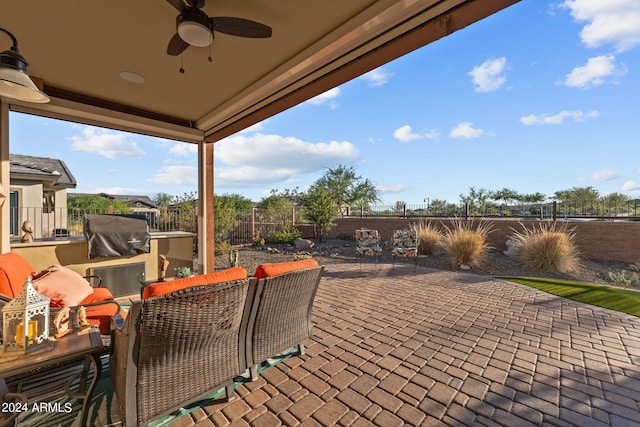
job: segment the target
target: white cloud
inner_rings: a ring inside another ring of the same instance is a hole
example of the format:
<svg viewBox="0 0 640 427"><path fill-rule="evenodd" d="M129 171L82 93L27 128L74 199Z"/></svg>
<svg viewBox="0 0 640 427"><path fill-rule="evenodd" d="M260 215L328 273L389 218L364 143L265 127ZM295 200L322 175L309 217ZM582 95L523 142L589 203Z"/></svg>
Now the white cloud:
<svg viewBox="0 0 640 427"><path fill-rule="evenodd" d="M394 74L385 70L381 67L373 70L361 76L362 79L366 80L371 87L378 87L388 83L389 80Z"/></svg>
<svg viewBox="0 0 640 427"><path fill-rule="evenodd" d="M635 191L640 190L640 184L633 180L627 180L622 186L622 190L625 191Z"/></svg>
<svg viewBox="0 0 640 427"><path fill-rule="evenodd" d="M216 187L229 188L244 188L253 186L257 187L284 182L290 179L294 174L300 172L295 169L286 169L286 168L270 170L266 174L264 168L247 166L242 167L228 168L218 168L214 169L214 182Z"/></svg>
<svg viewBox="0 0 640 427"><path fill-rule="evenodd" d="M404 142L408 142L414 140L420 139L423 137L420 135L412 132L412 128L408 125L404 125L393 132L393 136L398 140Z"/></svg>
<svg viewBox="0 0 640 427"><path fill-rule="evenodd" d="M155 175L148 179L148 181L158 184L183 185L186 186L197 186L198 182L198 170L196 166L174 165L168 165L159 170Z"/></svg>
<svg viewBox="0 0 640 427"><path fill-rule="evenodd" d="M406 190L409 188L408 185L404 184L394 184L390 185L378 185L376 186L376 190L381 193L398 193Z"/></svg>
<svg viewBox="0 0 640 427"><path fill-rule="evenodd" d="M572 15L577 22L586 22L580 34L582 41L587 47L594 48L607 44L611 44L620 52L630 49L640 43L640 3L636 0L565 0L561 5L570 10Z"/></svg>
<svg viewBox="0 0 640 427"><path fill-rule="evenodd" d="M436 130L432 130L426 133L422 134L414 133L411 126L405 125L393 131L394 138L402 142L409 142L415 140L424 139L428 139L433 140L438 139L439 135Z"/></svg>
<svg viewBox="0 0 640 427"><path fill-rule="evenodd" d="M603 55L590 58L585 65L574 68L571 73L567 74L565 82L566 86L581 89L585 89L601 85L605 80L606 77L623 74L627 71L622 68L618 68L615 63L615 55Z"/></svg>
<svg viewBox="0 0 640 427"><path fill-rule="evenodd" d="M341 142L333 141L326 143L311 143L292 137L285 137L278 135L255 134L250 136L239 135L226 138L215 144L215 159L229 166L219 166L215 168L216 179L215 184L222 187L238 186L239 183L261 185L279 182L289 179L292 175L317 171L343 163L348 164L357 160L359 153L354 144L346 141Z"/></svg>
<svg viewBox="0 0 640 427"><path fill-rule="evenodd" d="M598 181L609 181L618 177L618 173L615 169L607 168L609 169L605 169L594 172L590 177L591 180Z"/></svg>
<svg viewBox="0 0 640 427"><path fill-rule="evenodd" d="M497 59L487 60L480 65L473 68L468 74L472 77L472 81L475 86L475 92L489 92L499 89L506 81L506 77L504 73L507 63L506 57L502 57Z"/></svg>
<svg viewBox="0 0 640 427"><path fill-rule="evenodd" d="M169 153L174 156L179 157L189 157L190 155L197 154L198 150L198 145L196 144L181 142L175 142L169 149Z"/></svg>
<svg viewBox="0 0 640 427"><path fill-rule="evenodd" d="M536 115L532 114L528 116L524 116L520 118L521 123L528 126L533 125L545 124L554 125L559 125L564 123L565 119L571 118L576 122L582 122L587 119L599 117L599 112L595 110L585 113L581 111L569 111L565 110L553 115L546 114Z"/></svg>
<svg viewBox="0 0 640 427"><path fill-rule="evenodd" d="M332 110L338 107L337 101L336 103L335 100L340 94L340 90L339 87L335 87L306 101L307 102L316 105L320 105L327 104Z"/></svg>
<svg viewBox="0 0 640 427"><path fill-rule="evenodd" d="M138 147L137 143L129 138L126 134L119 132L87 126L82 127L82 134L68 138L71 142L71 148L75 151L81 151L89 153L94 153L111 159L119 157L144 157L145 153L142 149Z"/></svg>
<svg viewBox="0 0 640 427"><path fill-rule="evenodd" d="M480 129L474 128L472 122L461 122L452 129L449 135L451 137L456 138L471 139L478 138L486 134L486 132Z"/></svg>

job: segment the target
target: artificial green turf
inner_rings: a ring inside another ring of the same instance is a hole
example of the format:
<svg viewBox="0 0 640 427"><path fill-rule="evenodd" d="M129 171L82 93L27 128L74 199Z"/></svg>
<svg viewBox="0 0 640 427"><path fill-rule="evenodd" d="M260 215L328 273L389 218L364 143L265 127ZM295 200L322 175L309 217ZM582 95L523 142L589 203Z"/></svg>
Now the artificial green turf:
<svg viewBox="0 0 640 427"><path fill-rule="evenodd" d="M609 309L629 314L640 317L640 292L614 287L585 283L543 278L511 277L502 277L500 278L532 287L551 294Z"/></svg>

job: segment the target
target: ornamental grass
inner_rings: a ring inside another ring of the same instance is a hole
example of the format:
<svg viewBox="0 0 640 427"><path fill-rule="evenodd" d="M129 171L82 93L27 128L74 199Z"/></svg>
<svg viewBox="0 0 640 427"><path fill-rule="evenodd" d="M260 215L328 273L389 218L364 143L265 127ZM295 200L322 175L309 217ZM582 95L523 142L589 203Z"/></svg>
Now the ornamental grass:
<svg viewBox="0 0 640 427"><path fill-rule="evenodd" d="M490 248L488 244L488 236L492 230L490 224L483 220L477 222L473 220L455 219L448 225L443 226L445 230L442 241L442 245L450 261L454 267L467 266L472 268L480 265L484 259L487 252Z"/></svg>
<svg viewBox="0 0 640 427"><path fill-rule="evenodd" d="M412 224L412 228L416 230L418 239L418 246L417 251L419 256L433 256L441 246L443 235L439 228L432 223L426 220L422 220L417 223Z"/></svg>
<svg viewBox="0 0 640 427"><path fill-rule="evenodd" d="M568 229L566 222L561 225L555 222L547 222L538 224L528 228L521 224L522 230L515 230L511 238L515 243L515 255L526 267L551 272L567 273L576 270L580 264L580 257L576 246L574 229Z"/></svg>

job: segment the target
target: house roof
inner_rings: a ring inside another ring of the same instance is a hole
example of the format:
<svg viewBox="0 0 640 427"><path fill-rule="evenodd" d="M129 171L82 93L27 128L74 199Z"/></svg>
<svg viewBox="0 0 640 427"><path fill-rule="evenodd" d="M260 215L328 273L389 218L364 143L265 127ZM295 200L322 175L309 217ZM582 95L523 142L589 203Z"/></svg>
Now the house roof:
<svg viewBox="0 0 640 427"><path fill-rule="evenodd" d="M16 36L21 52L29 63L28 73L37 80L51 99L50 104L34 105L11 101L14 110L191 142L205 140L214 142L278 113L514 4L520 0L285 0L271 1L249 0L206 0L202 11L208 16L239 17L263 23L273 28L271 38L242 38L215 31L211 48L189 46L181 56L167 55L168 42L176 32L177 7L185 7L181 0L136 1L122 0L100 1L67 0L61 1L9 1L3 3L0 26ZM120 77L122 73L134 73L144 80L135 84ZM7 48L8 37L0 33L0 43Z"/></svg>
<svg viewBox="0 0 640 427"><path fill-rule="evenodd" d="M12 179L34 180L52 183L52 187L63 188L75 188L78 183L64 161L57 159L16 154L10 154L10 174Z"/></svg>

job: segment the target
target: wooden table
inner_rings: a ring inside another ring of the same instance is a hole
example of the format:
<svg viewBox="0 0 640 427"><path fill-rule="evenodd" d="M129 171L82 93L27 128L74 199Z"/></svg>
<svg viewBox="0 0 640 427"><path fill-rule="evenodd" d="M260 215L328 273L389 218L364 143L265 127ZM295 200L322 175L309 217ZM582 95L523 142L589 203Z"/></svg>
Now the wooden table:
<svg viewBox="0 0 640 427"><path fill-rule="evenodd" d="M29 399L37 398L37 392L32 396L27 395L30 391L21 391L21 384L26 378L33 383L34 375L41 375L44 383L50 383L52 378L51 374L59 374L64 381L64 390L67 395L82 401L82 418L81 425L86 426L89 407L93 391L100 377L102 367L100 356L107 352L103 344L99 330L94 327L87 331L72 333L53 342L53 348L49 350L42 350L32 354L15 357L0 356L0 394L3 398L0 426L11 425L20 413L31 409L32 405L27 403ZM71 385L75 378L79 380L78 391L71 391ZM78 378L77 369L74 371L71 367L77 367L81 362L83 365ZM89 375L91 364L94 368L94 375L89 382ZM72 373L65 375L65 371Z"/></svg>

